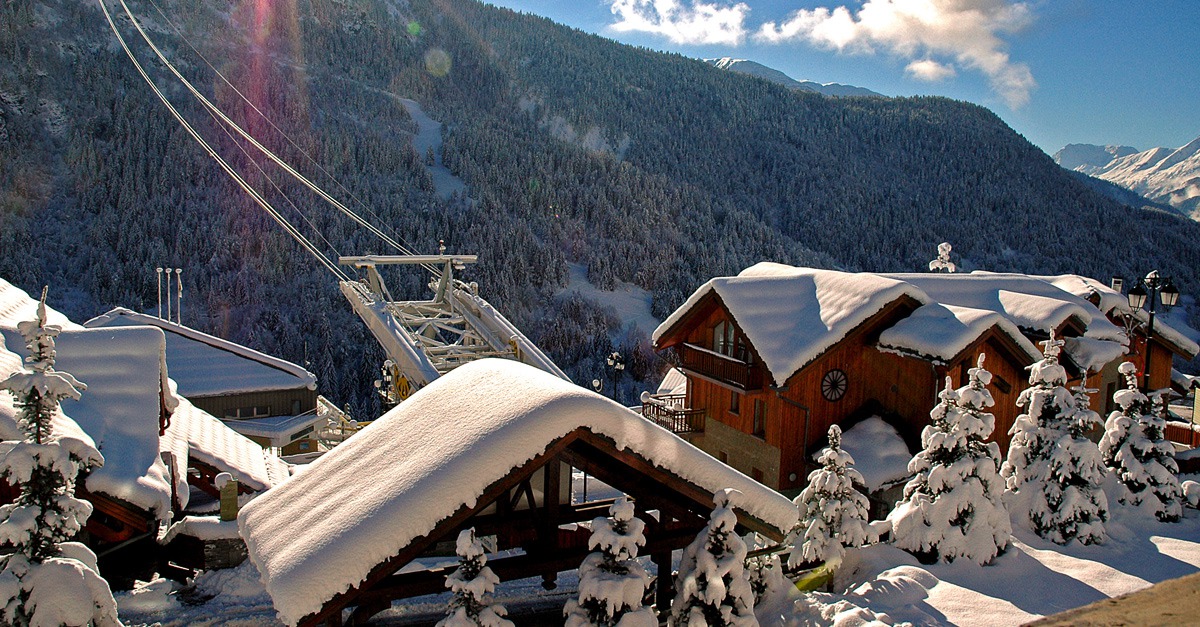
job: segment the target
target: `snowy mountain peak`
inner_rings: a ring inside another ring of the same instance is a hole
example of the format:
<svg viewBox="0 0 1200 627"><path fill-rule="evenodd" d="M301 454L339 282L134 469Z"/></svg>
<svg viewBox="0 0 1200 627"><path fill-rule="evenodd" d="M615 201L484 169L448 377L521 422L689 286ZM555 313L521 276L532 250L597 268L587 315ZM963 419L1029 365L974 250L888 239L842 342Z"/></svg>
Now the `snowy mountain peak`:
<svg viewBox="0 0 1200 627"><path fill-rule="evenodd" d="M1178 149L1159 147L1140 152L1128 146L1101 146L1081 144L1067 145L1055 154L1054 158L1062 167L1081 172L1123 186L1153 201L1168 204L1196 218L1200 209L1200 136Z"/></svg>
<svg viewBox="0 0 1200 627"><path fill-rule="evenodd" d="M1089 144L1068 144L1053 155L1054 160L1066 169L1090 173L1089 169L1096 169L1101 168L1115 159L1139 152L1136 148L1129 146L1108 145L1104 146Z"/></svg>
<svg viewBox="0 0 1200 627"><path fill-rule="evenodd" d="M882 97L883 95L865 88L835 83L829 83L823 84L807 80L801 81L794 79L782 72L753 61L728 57L712 59L704 59L705 62L719 69L728 70L765 79L784 86L790 89L813 92L828 96L869 96Z"/></svg>

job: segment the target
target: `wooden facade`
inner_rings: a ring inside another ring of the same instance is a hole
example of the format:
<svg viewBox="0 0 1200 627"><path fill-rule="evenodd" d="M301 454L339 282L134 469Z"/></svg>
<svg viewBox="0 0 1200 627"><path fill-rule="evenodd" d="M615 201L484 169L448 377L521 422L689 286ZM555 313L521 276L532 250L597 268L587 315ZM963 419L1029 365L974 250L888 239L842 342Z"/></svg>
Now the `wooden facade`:
<svg viewBox="0 0 1200 627"><path fill-rule="evenodd" d="M985 367L994 375L990 389L997 404L991 409L997 423L991 438L1007 450L1010 429L1020 411L1015 402L1025 386L1030 356L998 326L992 326L946 363L878 347L879 334L920 307L916 300L905 295L890 303L780 385L774 384L755 347L746 339L719 296L711 291L658 340L657 349L675 348L689 383L685 407L704 414L703 429L686 437L697 446L735 468L769 486L785 492L802 488L813 465L812 455L825 445L828 428L836 423L846 430L861 420L877 414L893 425L913 451L919 446L919 438L948 376L954 388L964 385L981 352L986 355ZM720 331L726 323L733 325L732 352ZM1078 333L1073 323L1062 331ZM838 381L837 390L822 390Z"/></svg>

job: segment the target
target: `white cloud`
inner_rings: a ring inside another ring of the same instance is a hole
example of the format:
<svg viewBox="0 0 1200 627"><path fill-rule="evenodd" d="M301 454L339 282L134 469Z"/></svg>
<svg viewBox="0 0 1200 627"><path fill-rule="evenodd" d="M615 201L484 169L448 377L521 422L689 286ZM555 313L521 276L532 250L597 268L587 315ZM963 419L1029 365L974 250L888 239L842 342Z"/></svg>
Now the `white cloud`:
<svg viewBox="0 0 1200 627"><path fill-rule="evenodd" d="M784 23L768 22L759 29L757 37L766 42L806 41L817 46L840 51L868 53L880 50L914 61L905 69L909 74L923 80L942 80L954 74L954 68L945 62L934 60L933 56L949 57L961 66L978 70L987 76L993 89L1014 109L1025 105L1036 83L1027 65L1010 60L1003 37L1026 28L1033 20L1029 3L1009 0L867 0L856 13L845 7L796 10Z"/></svg>
<svg viewBox="0 0 1200 627"><path fill-rule="evenodd" d="M930 82L938 82L956 76L956 71L952 66L930 59L921 59L923 60L913 61L906 66L905 73L919 80Z"/></svg>
<svg viewBox="0 0 1200 627"><path fill-rule="evenodd" d="M751 8L744 3L710 3L699 1L685 5L677 0L611 0L611 11L618 20L609 26L616 31L625 32L637 31L665 36L673 42L681 44L716 44L739 45L746 38L745 19Z"/></svg>

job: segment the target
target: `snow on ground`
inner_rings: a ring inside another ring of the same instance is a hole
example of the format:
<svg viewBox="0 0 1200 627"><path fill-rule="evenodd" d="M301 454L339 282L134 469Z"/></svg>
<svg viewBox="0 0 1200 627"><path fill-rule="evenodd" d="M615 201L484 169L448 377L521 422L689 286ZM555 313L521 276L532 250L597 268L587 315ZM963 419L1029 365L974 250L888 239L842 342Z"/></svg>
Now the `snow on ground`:
<svg viewBox="0 0 1200 627"><path fill-rule="evenodd" d="M1187 508L1183 522L1171 524L1145 520L1129 509L1118 505L1108 526L1110 538L1106 545L1060 547L1018 528L1013 546L990 566L980 567L967 563L921 565L909 554L889 545L876 545L849 552L837 578L841 590L854 589L854 594L821 596L820 601L845 600L847 608L859 607L918 625L1000 626L1018 624L1200 570L1200 512ZM160 623L165 627L192 625L275 626L280 624L252 564L248 562L234 570L202 573L191 588L160 580L141 585L136 591L116 594L122 618L129 625ZM518 616L554 610L577 593L577 574L570 571L559 576L557 590L543 591L539 578L500 583L495 599ZM405 600L373 620L382 626L436 621L445 606L448 593ZM829 624L813 613L813 603L802 606L806 614L796 615L793 603L802 595L792 587L760 606L758 614L764 627L798 624L803 619ZM428 566L454 562L449 558L429 560Z"/></svg>
<svg viewBox="0 0 1200 627"><path fill-rule="evenodd" d="M617 281L617 290L609 291L600 289L588 281L586 268L583 264L568 263L569 275L569 284L559 294L575 293L587 300L607 308L611 308L622 324L623 329L628 328L631 322L648 335L662 322L651 313L652 294L635 285Z"/></svg>
<svg viewBox="0 0 1200 627"><path fill-rule="evenodd" d="M427 167L438 194L443 200L448 200L453 193L465 194L466 184L442 163L442 138L441 134L442 124L432 119L423 110L420 104L415 101L390 94L402 104L417 125L418 130L412 141L413 148L423 161L428 151L432 150L435 162Z"/></svg>

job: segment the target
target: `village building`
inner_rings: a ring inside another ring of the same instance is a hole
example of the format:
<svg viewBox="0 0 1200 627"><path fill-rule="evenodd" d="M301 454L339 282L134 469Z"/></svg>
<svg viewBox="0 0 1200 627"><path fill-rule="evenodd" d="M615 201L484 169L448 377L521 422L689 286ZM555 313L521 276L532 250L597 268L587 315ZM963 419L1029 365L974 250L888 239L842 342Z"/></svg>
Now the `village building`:
<svg viewBox="0 0 1200 627"><path fill-rule="evenodd" d="M354 608L349 621L358 625L397 599L442 591L448 569L440 566L461 529L472 528L495 543L488 565L503 581L540 575L551 588L559 572L576 569L588 552L588 530L578 525L604 515L613 499L573 500L571 486L572 470L583 471L633 498L638 516L646 522L647 554L664 574L671 571L671 552L690 543L707 522L716 493L729 487L741 491L733 497L742 527L778 541L797 520L796 508L787 498L719 462L658 425L604 397L545 372L512 360L482 359L445 374L289 480L245 506L239 518L240 530L282 621L289 625L341 624L343 609ZM659 576L655 592L660 610L669 607L671 576ZM417 561L440 544L445 548L440 559Z"/></svg>
<svg viewBox="0 0 1200 627"><path fill-rule="evenodd" d="M282 456L315 452L317 448L317 430L326 421L317 415L316 377L301 366L167 320L120 307L84 323L89 328L132 326L153 326L161 329L167 337L167 364L179 395L187 399L198 408L225 421L230 427L266 448L277 449Z"/></svg>
<svg viewBox="0 0 1200 627"><path fill-rule="evenodd" d="M266 491L290 475L290 466L173 392L174 382L169 378L165 353L167 340L162 330L154 326L121 326L86 329L47 306L47 321L64 329L56 338L56 369L70 373L87 386L79 399L64 399L55 422L55 431L95 446L105 457L104 465L78 477L77 494L95 506L86 526L83 540L99 554L102 569L111 580L122 581L128 576L146 576L160 565L162 554L157 541L168 523L190 513L211 513L215 474L226 472L238 480L241 493L248 495ZM0 278L0 379L18 369L27 351L16 324L36 317L37 301ZM17 413L8 394L0 394L0 439L13 440L25 437L16 424ZM4 485L0 495L6 501L16 496L12 486Z"/></svg>
<svg viewBox="0 0 1200 627"><path fill-rule="evenodd" d="M687 379L686 392L667 403L652 396L645 400L645 412L667 425L687 424L677 430L702 449L772 487L785 491L801 489L830 424L848 429L866 418L880 417L893 425L913 451L947 377L954 387L962 386L981 352L993 376L995 428L991 438L1007 450L1010 428L1019 412L1015 401L1025 386L1026 367L1042 357L1037 343L1053 335L1064 340L1064 363L1073 379L1104 391L1129 347L1124 331L1091 301L1036 277L1013 274L894 274L850 273L760 263L733 277L716 277L703 285L653 333L656 350L672 349ZM1195 343L1183 342L1167 347L1189 358L1196 354ZM1093 407L1102 412L1107 401L1097 394Z"/></svg>

